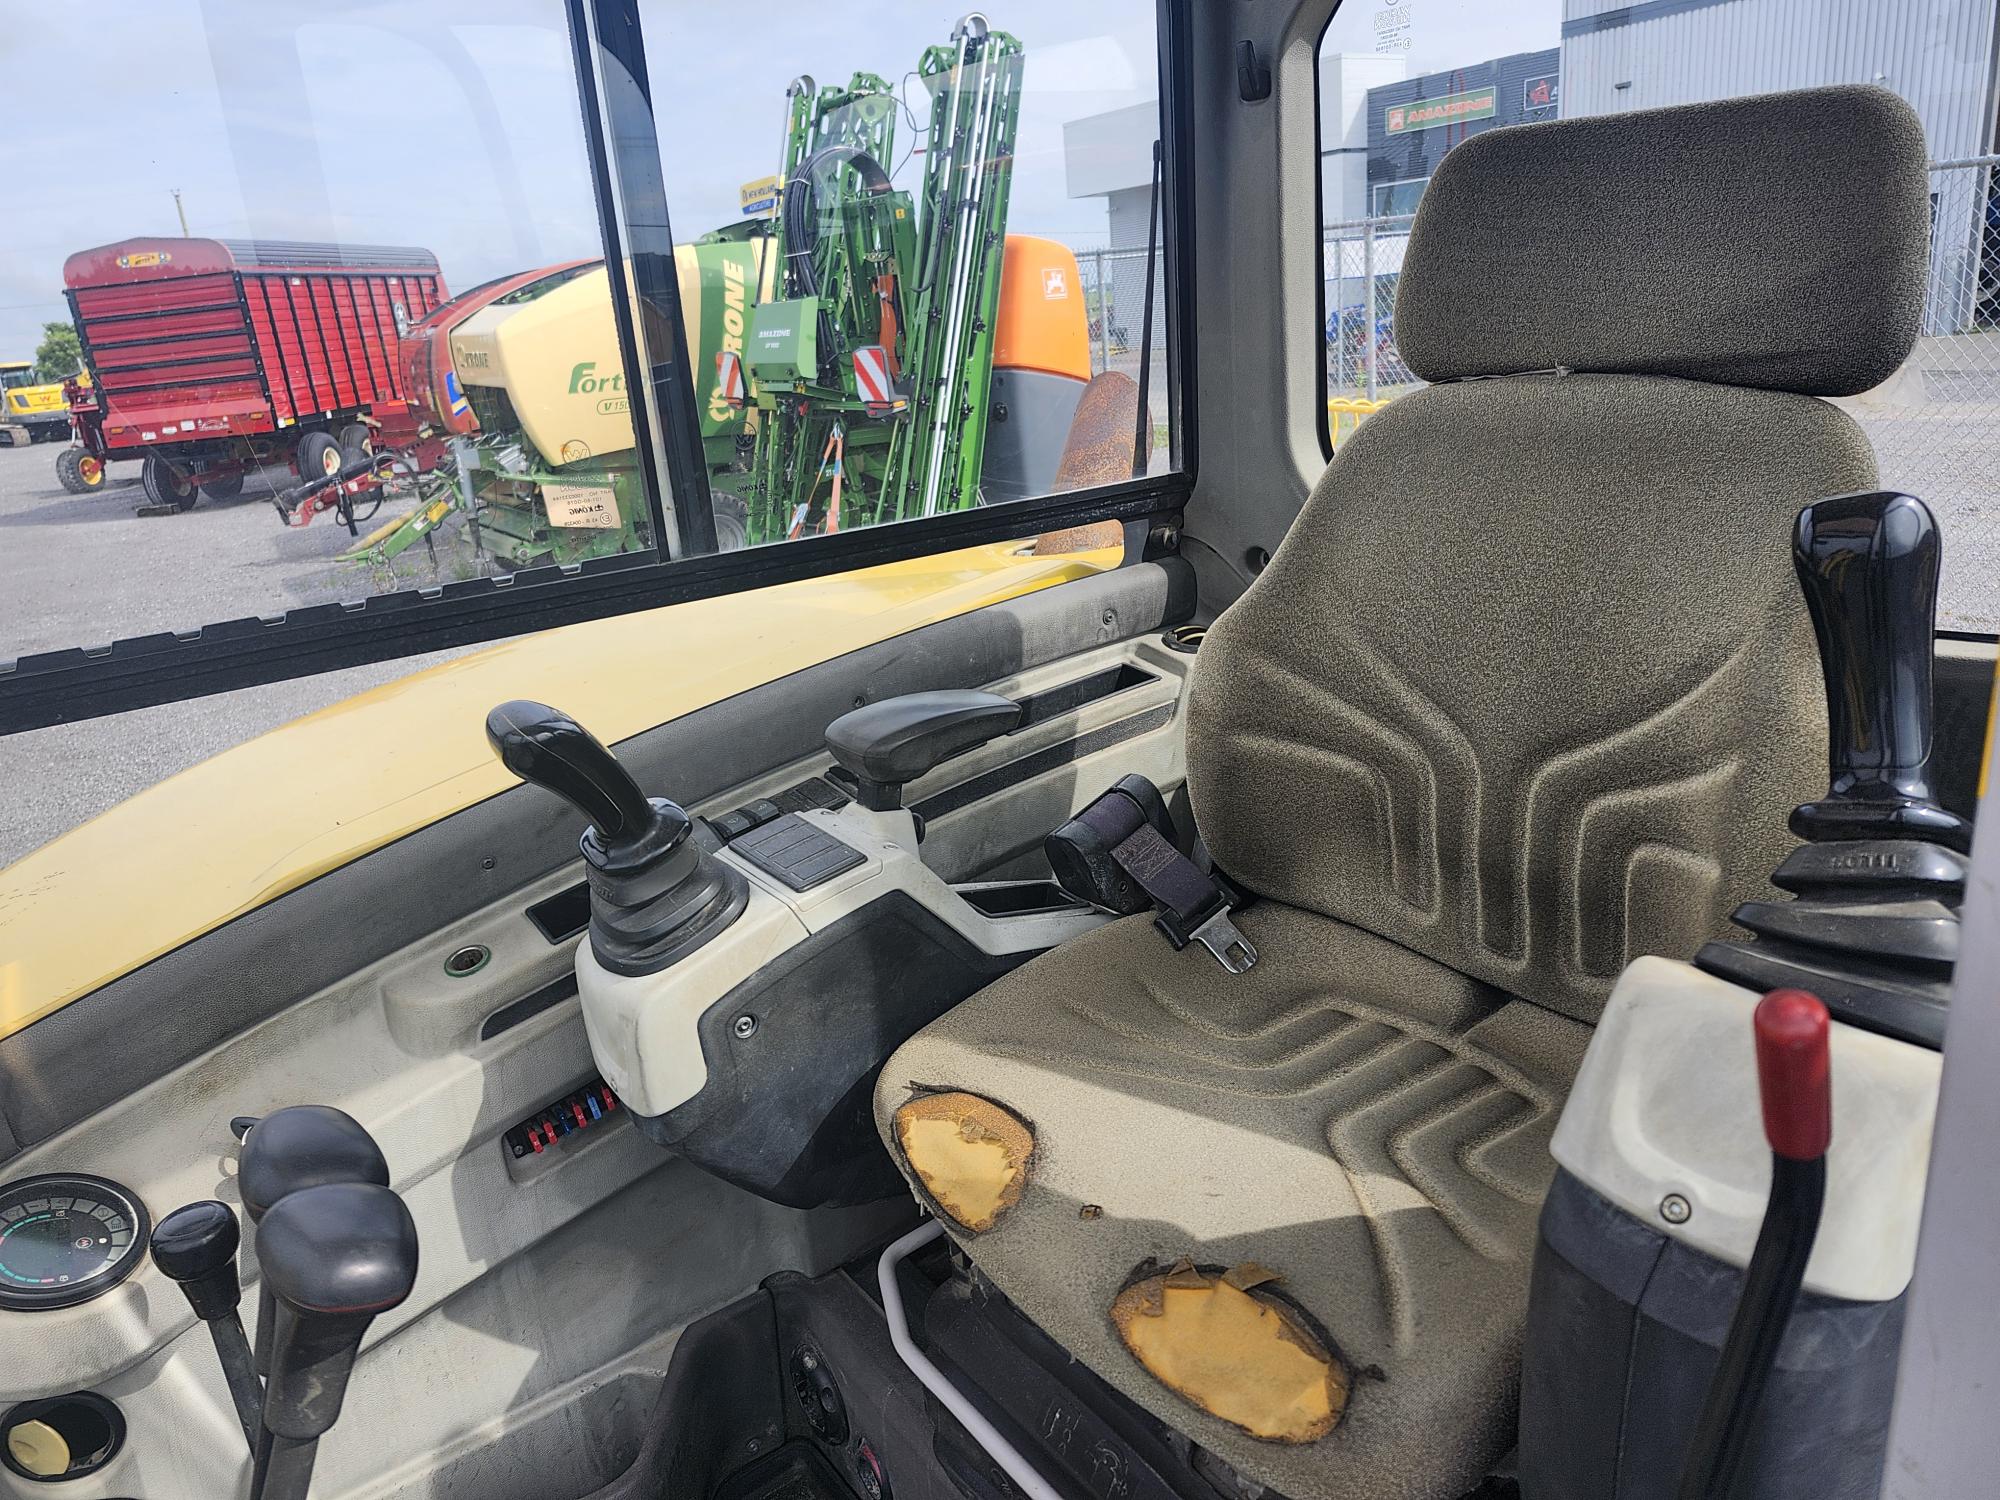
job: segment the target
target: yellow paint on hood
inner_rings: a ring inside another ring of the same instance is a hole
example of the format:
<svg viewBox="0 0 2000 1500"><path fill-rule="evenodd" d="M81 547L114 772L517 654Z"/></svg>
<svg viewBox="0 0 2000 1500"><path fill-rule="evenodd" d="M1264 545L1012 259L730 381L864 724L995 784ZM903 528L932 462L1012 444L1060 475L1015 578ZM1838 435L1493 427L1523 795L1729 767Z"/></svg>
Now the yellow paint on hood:
<svg viewBox="0 0 2000 1500"><path fill-rule="evenodd" d="M558 704L610 744L760 684L937 621L1116 566L1117 550L1036 558L1028 541L965 550L554 629L525 637L413 674L286 724L147 789L0 872L0 1039L100 986L356 858L518 784L496 760L483 736L486 711L510 697Z"/></svg>

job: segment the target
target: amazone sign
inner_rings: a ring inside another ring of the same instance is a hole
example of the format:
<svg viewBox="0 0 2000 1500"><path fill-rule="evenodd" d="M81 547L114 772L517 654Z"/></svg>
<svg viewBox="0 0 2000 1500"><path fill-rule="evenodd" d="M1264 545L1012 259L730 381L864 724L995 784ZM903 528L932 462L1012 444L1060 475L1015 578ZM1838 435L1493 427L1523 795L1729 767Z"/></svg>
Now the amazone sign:
<svg viewBox="0 0 2000 1500"><path fill-rule="evenodd" d="M1496 114L1496 90L1492 86L1472 91L1417 100L1407 104L1391 105L1385 109L1385 131L1391 135L1427 130L1440 126L1489 119Z"/></svg>

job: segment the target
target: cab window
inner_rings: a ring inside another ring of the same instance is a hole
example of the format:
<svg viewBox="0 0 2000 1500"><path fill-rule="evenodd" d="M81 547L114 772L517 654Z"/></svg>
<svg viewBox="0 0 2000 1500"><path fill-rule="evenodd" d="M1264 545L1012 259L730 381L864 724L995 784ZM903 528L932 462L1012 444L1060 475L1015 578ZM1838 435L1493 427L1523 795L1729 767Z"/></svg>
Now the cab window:
<svg viewBox="0 0 2000 1500"><path fill-rule="evenodd" d="M0 851L0 865L112 801L270 725L398 675L397 664L535 629L902 557L1059 534L1079 569L1118 566L1126 521L1172 511L1189 484L1179 427L1177 170L1164 150L1160 7L1148 0L1066 9L1035 0L983 14L940 3L802 13L746 44L735 12L626 0L432 3L406 15L234 0L163 0L107 15L41 6L13 21L0 84L50 130L16 139L0 265L0 349L31 356L10 387L59 343L83 378L0 450L0 733L60 733L63 748L17 764L68 767L76 796L16 795L44 812ZM78 727L93 718L226 691L239 710L201 713L136 758ZM87 54L106 86L77 109L73 59ZM170 165L125 143L173 139Z"/></svg>
<svg viewBox="0 0 2000 1500"><path fill-rule="evenodd" d="M1785 0L1723 0L1701 5L1574 0L1435 0L1383 6L1348 1L1336 10L1322 38L1318 60L1326 438L1331 451L1374 412L1420 384L1398 358L1392 315L1404 248L1427 182L1447 153L1481 132L1542 121L1706 101L1821 84L1876 82L1901 94L1923 121L1931 159L1932 247L1920 338L1904 368L1875 390L1841 401L1875 447L1883 485L1917 494L1937 513L1945 539L1939 622L1944 631L1990 637L2000 623L2000 431L2000 175L1991 80L2000 48L1989 5L1955 0L1930 8L1928 22L1901 6L1797 6ZM1494 224L1494 252L1504 253L1507 225Z"/></svg>

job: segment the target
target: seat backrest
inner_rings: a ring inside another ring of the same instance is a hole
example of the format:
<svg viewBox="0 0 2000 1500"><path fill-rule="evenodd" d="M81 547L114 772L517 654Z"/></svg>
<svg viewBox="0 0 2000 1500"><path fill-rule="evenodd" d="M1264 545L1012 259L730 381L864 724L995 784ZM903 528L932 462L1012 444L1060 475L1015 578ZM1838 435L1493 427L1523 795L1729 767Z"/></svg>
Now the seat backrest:
<svg viewBox="0 0 2000 1500"><path fill-rule="evenodd" d="M1687 957L1765 883L1786 847L1789 808L1824 788L1825 714L1812 636L1789 562L1790 526L1804 504L1877 483L1871 448L1852 420L1817 396L1855 393L1888 378L1912 348L1922 303L1929 215L1924 145L1917 117L1886 89L1843 87L1493 131L1449 152L1426 192L1404 259L1395 323L1403 360L1431 385L1401 396L1347 438L1265 571L1209 632L1197 662L1188 717L1189 784L1197 820L1222 869L1260 895L1360 925L1525 999L1592 1021L1625 961L1646 952Z"/></svg>

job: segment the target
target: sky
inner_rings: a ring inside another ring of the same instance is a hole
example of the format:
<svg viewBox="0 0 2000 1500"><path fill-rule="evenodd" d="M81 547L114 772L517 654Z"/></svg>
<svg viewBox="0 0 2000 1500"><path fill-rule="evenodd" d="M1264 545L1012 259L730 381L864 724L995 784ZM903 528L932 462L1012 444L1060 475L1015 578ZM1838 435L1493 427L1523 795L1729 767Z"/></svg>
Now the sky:
<svg viewBox="0 0 2000 1500"><path fill-rule="evenodd" d="M0 201L0 359L31 356L44 321L65 318L61 266L71 252L138 234L177 234L176 188L193 234L418 245L437 253L451 289L599 249L561 4L550 0L103 0L98 5L14 5L0 35L0 99L7 100L7 189ZM945 43L967 0L730 4L642 0L642 17L675 235L682 240L738 217L738 186L777 169L786 84L800 72L833 83L862 68L901 82L920 121L927 101L910 73L927 45ZM1066 196L1062 123L1155 97L1153 0L993 0L987 14L1022 40L1027 58L1009 227L1087 246L1106 240L1102 200ZM1411 70L1426 71L1556 42L1561 0L1393 0L1410 8ZM1346 0L1327 35L1330 50L1374 51L1378 0Z"/></svg>

